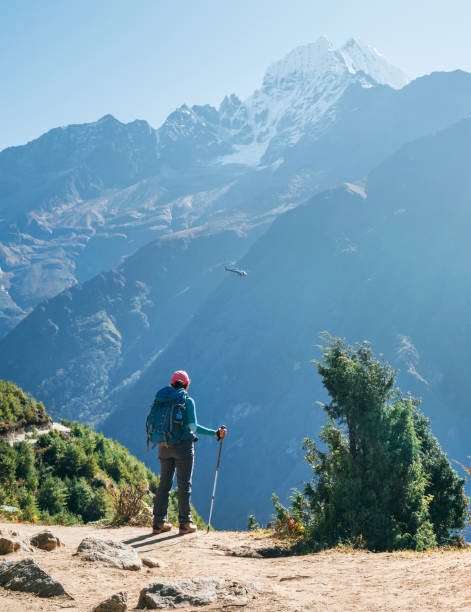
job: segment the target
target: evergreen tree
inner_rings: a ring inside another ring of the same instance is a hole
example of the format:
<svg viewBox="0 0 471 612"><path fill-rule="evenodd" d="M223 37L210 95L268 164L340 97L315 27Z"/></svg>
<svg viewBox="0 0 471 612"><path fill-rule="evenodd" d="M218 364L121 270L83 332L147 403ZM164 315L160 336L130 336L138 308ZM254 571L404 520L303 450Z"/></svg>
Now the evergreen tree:
<svg viewBox="0 0 471 612"><path fill-rule="evenodd" d="M108 514L110 507L109 497L105 489L102 487L93 491L92 497L82 513L82 518L84 522L98 521Z"/></svg>
<svg viewBox="0 0 471 612"><path fill-rule="evenodd" d="M73 442L68 444L58 458L58 463L57 472L59 476L66 477L83 476L84 468L87 462L87 456L83 447L77 442Z"/></svg>
<svg viewBox="0 0 471 612"><path fill-rule="evenodd" d="M321 361L317 362L318 371L331 399L329 403L322 405L329 421L321 433L322 448L309 438L305 440L306 459L313 469L314 479L305 486L304 494L299 493L294 496L291 510L303 526L306 539L317 548L330 547L346 541L375 550L413 549L420 550L450 542L453 530L463 528L465 513L462 480L458 478L430 431L428 422L418 410L418 402L409 397L404 397L394 387L396 375L388 364L375 358L367 342L351 347L341 340L325 335Z"/></svg>
<svg viewBox="0 0 471 612"><path fill-rule="evenodd" d="M21 508L22 512L22 519L28 521L35 521L38 519L40 512L38 507L36 498L33 492L27 488L23 487L20 492L18 498L19 507Z"/></svg>
<svg viewBox="0 0 471 612"><path fill-rule="evenodd" d="M422 460L427 477L427 483L425 493L429 501L429 511L435 534L439 545L450 544L453 540L453 531L463 528L466 514L466 500L463 489L465 479L458 476L451 466L437 439L431 434L430 421L416 409L413 414L415 430L420 441Z"/></svg>
<svg viewBox="0 0 471 612"><path fill-rule="evenodd" d="M67 507L72 514L81 515L84 521L87 522L86 518L83 517L84 513L86 516L86 510L91 502L93 495L92 489L88 484L86 480L82 478L70 480L66 482L68 491Z"/></svg>
<svg viewBox="0 0 471 612"><path fill-rule="evenodd" d="M34 451L31 444L24 441L15 445L16 465L16 480L21 481L28 489L32 491L36 489L38 485L38 479L35 467L35 458Z"/></svg>
<svg viewBox="0 0 471 612"><path fill-rule="evenodd" d="M66 501L67 491L66 486L60 478L48 475L41 484L38 495L38 503L41 509L42 510L47 512L51 515L59 514L66 510Z"/></svg>
<svg viewBox="0 0 471 612"><path fill-rule="evenodd" d="M7 498L9 494L13 494L16 484L16 468L15 455L14 451L6 441L0 441L0 481L3 491L3 504Z"/></svg>

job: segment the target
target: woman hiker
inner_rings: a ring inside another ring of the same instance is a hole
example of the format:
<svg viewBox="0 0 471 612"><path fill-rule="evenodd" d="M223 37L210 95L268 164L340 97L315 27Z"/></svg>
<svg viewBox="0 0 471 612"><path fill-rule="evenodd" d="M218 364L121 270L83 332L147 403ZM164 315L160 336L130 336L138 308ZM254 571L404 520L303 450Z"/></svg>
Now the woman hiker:
<svg viewBox="0 0 471 612"><path fill-rule="evenodd" d="M172 525L167 522L167 516L170 492L176 470L177 474L179 519L179 535L196 532L197 528L191 521L190 495L194 460L194 444L197 439L196 434L214 436L218 441L224 438L227 430L224 425L215 430L201 426L197 423L195 401L186 394L191 380L186 371L175 371L171 379L171 385L158 391L147 422L148 438L159 446L160 473L160 483L154 499L153 534L158 534L172 530Z"/></svg>

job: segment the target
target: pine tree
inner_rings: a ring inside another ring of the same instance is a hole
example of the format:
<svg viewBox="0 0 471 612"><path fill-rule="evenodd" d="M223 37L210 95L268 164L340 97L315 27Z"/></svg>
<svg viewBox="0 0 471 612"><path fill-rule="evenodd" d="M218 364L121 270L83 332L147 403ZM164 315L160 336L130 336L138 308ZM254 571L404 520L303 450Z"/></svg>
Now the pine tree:
<svg viewBox="0 0 471 612"><path fill-rule="evenodd" d="M304 493L293 497L292 511L304 525L306 537L314 547L321 548L348 542L375 550L413 549L421 550L449 542L453 531L463 526L465 513L463 482L452 469L437 441L431 434L428 422L418 410L418 402L409 396L404 397L395 386L396 374L388 364L375 358L368 343L349 346L342 340L325 335L321 361L315 363L330 398L329 404L322 404L328 420L320 436L322 447L309 439L305 440L306 459L315 473L312 481L305 486Z"/></svg>
<svg viewBox="0 0 471 612"><path fill-rule="evenodd" d="M38 479L35 467L35 457L32 445L27 442L23 441L15 445L14 449L16 457L16 477L17 481L21 481L30 491L36 490L38 486Z"/></svg>
<svg viewBox="0 0 471 612"><path fill-rule="evenodd" d="M52 516L64 512L66 509L66 504L67 488L60 478L52 476L47 476L41 484L40 487L38 497L38 504L42 511L46 511Z"/></svg>

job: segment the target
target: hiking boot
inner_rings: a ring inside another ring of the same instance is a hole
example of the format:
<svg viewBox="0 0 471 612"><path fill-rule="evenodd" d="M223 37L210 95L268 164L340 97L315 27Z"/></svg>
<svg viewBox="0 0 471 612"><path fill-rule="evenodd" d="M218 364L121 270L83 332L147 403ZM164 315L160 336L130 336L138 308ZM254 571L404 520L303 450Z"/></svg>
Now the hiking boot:
<svg viewBox="0 0 471 612"><path fill-rule="evenodd" d="M152 532L153 536L155 534L159 534L170 531L172 529L172 525L168 523L164 522L160 523L159 523L153 528Z"/></svg>
<svg viewBox="0 0 471 612"><path fill-rule="evenodd" d="M184 535L196 532L197 531L197 527L193 524L190 522L186 522L188 523L181 524L179 530L179 535Z"/></svg>

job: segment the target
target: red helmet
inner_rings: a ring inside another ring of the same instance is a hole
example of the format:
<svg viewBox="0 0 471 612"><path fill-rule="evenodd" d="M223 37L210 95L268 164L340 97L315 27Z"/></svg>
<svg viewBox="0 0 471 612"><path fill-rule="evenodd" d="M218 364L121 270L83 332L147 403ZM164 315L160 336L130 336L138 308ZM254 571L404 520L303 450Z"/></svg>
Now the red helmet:
<svg viewBox="0 0 471 612"><path fill-rule="evenodd" d="M171 383L172 385L177 381L181 382L186 386L190 384L190 379L188 373L185 371L180 370L174 372L171 379Z"/></svg>

